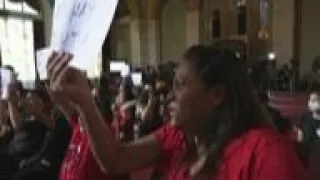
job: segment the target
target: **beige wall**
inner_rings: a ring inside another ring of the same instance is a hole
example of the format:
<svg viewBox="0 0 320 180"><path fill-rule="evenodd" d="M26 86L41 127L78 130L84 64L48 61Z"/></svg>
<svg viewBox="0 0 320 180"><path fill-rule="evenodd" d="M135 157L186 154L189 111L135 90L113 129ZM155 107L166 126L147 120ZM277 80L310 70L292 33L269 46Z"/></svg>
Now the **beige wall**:
<svg viewBox="0 0 320 180"><path fill-rule="evenodd" d="M302 73L304 73L311 70L310 68L311 64L312 61L315 56L320 55L320 19L319 21L320 13L320 1L318 0L304 0L300 3L302 3L302 18L301 23L302 21L301 28L301 47L300 52L301 52L300 56L301 62L301 69Z"/></svg>
<svg viewBox="0 0 320 180"><path fill-rule="evenodd" d="M186 48L186 5L183 0L169 0L164 9L161 16L161 58L163 63L169 60L173 60L178 62L182 54Z"/></svg>
<svg viewBox="0 0 320 180"><path fill-rule="evenodd" d="M277 65L280 66L285 63L288 63L293 56L294 34L294 0L273 0L272 17L272 22L271 20L272 26L272 49L270 50L274 51L277 57Z"/></svg>

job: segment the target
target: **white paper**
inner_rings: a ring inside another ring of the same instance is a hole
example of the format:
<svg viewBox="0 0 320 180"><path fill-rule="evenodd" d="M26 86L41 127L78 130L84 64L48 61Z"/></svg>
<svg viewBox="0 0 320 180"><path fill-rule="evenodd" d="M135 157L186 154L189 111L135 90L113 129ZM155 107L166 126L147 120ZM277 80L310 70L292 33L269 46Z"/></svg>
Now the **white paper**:
<svg viewBox="0 0 320 180"><path fill-rule="evenodd" d="M9 92L8 91L9 86L11 83L13 79L13 75L11 71L7 69L2 68L0 69L1 81L1 98L2 100L6 100L8 97Z"/></svg>
<svg viewBox="0 0 320 180"><path fill-rule="evenodd" d="M126 64L125 62L117 61L111 61L110 64L110 71L113 72L122 72L125 67L126 69Z"/></svg>
<svg viewBox="0 0 320 180"><path fill-rule="evenodd" d="M95 59L102 47L105 38L109 30L118 2L118 0L57 0L55 6L53 23L53 27L51 49L57 51L63 51L71 53L74 55L73 59L70 64L72 66L80 69L86 71L93 65L92 60Z"/></svg>
<svg viewBox="0 0 320 180"><path fill-rule="evenodd" d="M131 75L132 81L135 86L141 86L142 84L142 73L138 72L133 72Z"/></svg>
<svg viewBox="0 0 320 180"><path fill-rule="evenodd" d="M45 49L41 49L37 51L36 52L36 60L37 70L39 74L40 78L40 80L46 80L48 78L47 73L47 69L46 67L50 56L52 52L49 48L43 48Z"/></svg>
<svg viewBox="0 0 320 180"><path fill-rule="evenodd" d="M122 70L121 72L121 76L124 77L128 76L130 73L130 66L126 64L125 65Z"/></svg>

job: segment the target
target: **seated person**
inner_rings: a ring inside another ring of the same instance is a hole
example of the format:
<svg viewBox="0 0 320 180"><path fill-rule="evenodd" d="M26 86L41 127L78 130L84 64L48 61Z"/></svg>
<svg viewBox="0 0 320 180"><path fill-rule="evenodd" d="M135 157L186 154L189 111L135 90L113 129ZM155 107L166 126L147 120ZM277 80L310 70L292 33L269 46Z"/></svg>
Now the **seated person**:
<svg viewBox="0 0 320 180"><path fill-rule="evenodd" d="M319 93L317 92L313 92L310 94L310 98L308 104L309 112L305 115L303 117L300 122L300 128L302 132L302 141L303 143L312 144L319 143L320 141L320 100Z"/></svg>
<svg viewBox="0 0 320 180"><path fill-rule="evenodd" d="M309 157L312 149L314 149L314 145L315 146L319 145L320 139L320 104L319 93L317 92L312 92L309 99L308 106L309 111L300 119L299 126L297 129L298 139L297 147L300 158L306 167L307 166L308 166L309 161Z"/></svg>
<svg viewBox="0 0 320 180"><path fill-rule="evenodd" d="M54 129L49 132L46 137L44 144L39 152L33 156L24 160L20 164L21 171L15 174L15 179L48 179L57 180L60 169L60 166L65 155L65 153L68 147L71 135L71 130L67 120L62 113L60 113L57 109L53 107L53 104L49 98L49 96L44 89L41 91L46 100L45 103L44 110L54 124Z"/></svg>
<svg viewBox="0 0 320 180"><path fill-rule="evenodd" d="M38 153L42 147L45 139L48 132L53 129L52 123L50 119L44 110L44 106L45 98L40 92L36 91L28 93L27 97L24 101L24 114L18 106L19 99L14 85L9 87L8 107L10 116L11 124L15 132L13 138L8 144L7 148L2 152L1 157L5 157L6 161L2 161L1 163L6 163L6 167L1 170L1 175L11 175L19 169L19 165L22 161L31 157Z"/></svg>

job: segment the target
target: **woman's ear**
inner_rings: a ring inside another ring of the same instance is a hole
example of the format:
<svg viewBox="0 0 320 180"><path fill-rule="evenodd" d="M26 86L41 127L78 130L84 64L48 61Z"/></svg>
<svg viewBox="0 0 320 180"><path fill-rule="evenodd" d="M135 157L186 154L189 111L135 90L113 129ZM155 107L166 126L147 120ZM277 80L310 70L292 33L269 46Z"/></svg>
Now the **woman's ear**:
<svg viewBox="0 0 320 180"><path fill-rule="evenodd" d="M214 107L220 106L225 100L226 98L226 94L225 87L221 85L219 85L217 86L211 90L210 97L207 98L210 98L210 102L212 102Z"/></svg>

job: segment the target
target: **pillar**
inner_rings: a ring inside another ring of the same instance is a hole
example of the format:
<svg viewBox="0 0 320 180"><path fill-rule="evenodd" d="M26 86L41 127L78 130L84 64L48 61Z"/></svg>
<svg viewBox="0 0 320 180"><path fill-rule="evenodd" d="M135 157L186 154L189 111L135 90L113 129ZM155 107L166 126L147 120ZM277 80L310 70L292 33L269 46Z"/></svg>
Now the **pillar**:
<svg viewBox="0 0 320 180"><path fill-rule="evenodd" d="M258 0L249 0L246 5L247 11L247 25L248 47L249 51L248 58L249 61L255 61L261 54L265 53L266 49L267 40L259 40L258 36L260 29L260 11L259 9L260 5Z"/></svg>
<svg viewBox="0 0 320 180"><path fill-rule="evenodd" d="M143 66L144 63L142 62L141 51L141 26L140 15L139 4L138 0L125 0L125 4L128 8L130 12L129 28L130 36L130 56L132 64L135 67L139 67Z"/></svg>
<svg viewBox="0 0 320 180"><path fill-rule="evenodd" d="M160 51L161 50L160 43L161 39L160 38L160 28L161 30L160 21L160 16L164 6L166 4L167 0L140 0L140 5L141 33L141 48L142 52L141 52L144 65L157 65L161 62Z"/></svg>
<svg viewBox="0 0 320 180"><path fill-rule="evenodd" d="M142 20L147 24L143 25L143 28L147 28L145 30L146 33L145 36L143 36L145 44L143 44L144 54L144 56L146 64L155 65L159 64L161 62L160 55L160 33L159 35L160 27L160 22L158 18L154 18L152 19Z"/></svg>
<svg viewBox="0 0 320 180"><path fill-rule="evenodd" d="M136 65L140 66L151 65L155 65L159 64L161 60L160 53L160 15L162 11L163 7L168 0L126 0L127 6L129 7L131 19L130 26L131 51L131 55Z"/></svg>
<svg viewBox="0 0 320 180"><path fill-rule="evenodd" d="M43 17L44 25L44 39L46 46L49 46L51 41L52 22L53 14L53 7L50 2L51 1L46 0L42 0L40 1L41 5L41 12Z"/></svg>
<svg viewBox="0 0 320 180"><path fill-rule="evenodd" d="M186 43L187 47L189 47L193 45L201 43L200 42L200 13L201 1L203 0L186 0L187 5L186 20L186 24L187 28L186 29Z"/></svg>
<svg viewBox="0 0 320 180"><path fill-rule="evenodd" d="M292 0L273 0L273 4L272 15L273 13L272 24L273 28L272 29L272 46L273 51L275 51L277 57L278 63L278 65L281 65L285 63L289 63L290 59L293 58L294 38L294 34L295 8L294 4L296 3Z"/></svg>
<svg viewBox="0 0 320 180"><path fill-rule="evenodd" d="M140 33L140 20L136 18L134 18L130 20L130 50L131 48L130 54L131 52L130 56L133 64L133 66L137 67L141 67L143 64L141 57L141 50Z"/></svg>

